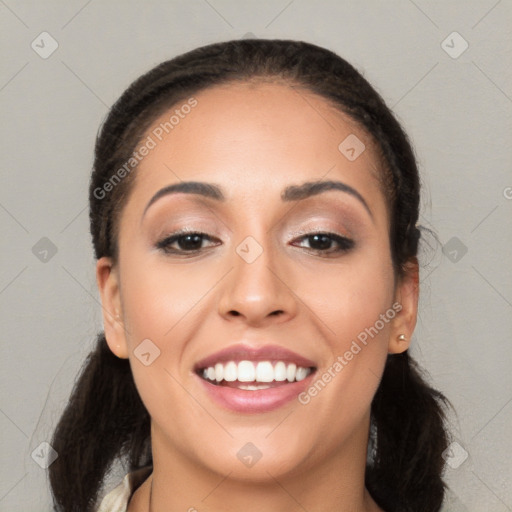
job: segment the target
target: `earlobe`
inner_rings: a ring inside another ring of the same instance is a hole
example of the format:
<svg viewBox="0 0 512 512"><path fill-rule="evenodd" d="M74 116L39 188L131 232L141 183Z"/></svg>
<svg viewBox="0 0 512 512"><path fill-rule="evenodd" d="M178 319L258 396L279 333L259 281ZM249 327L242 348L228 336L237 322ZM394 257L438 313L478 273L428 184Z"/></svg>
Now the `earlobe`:
<svg viewBox="0 0 512 512"><path fill-rule="evenodd" d="M388 352L391 354L402 353L410 347L410 342L416 324L417 316L419 292L419 272L418 261L414 257L406 266L406 270L403 276L398 283L395 295L395 303L400 305L400 309L393 320L389 343Z"/></svg>
<svg viewBox="0 0 512 512"><path fill-rule="evenodd" d="M401 333L394 339L390 340L388 353L392 354L396 354L401 353L408 349L410 346L410 341L405 334Z"/></svg>
<svg viewBox="0 0 512 512"><path fill-rule="evenodd" d="M122 316L118 273L114 267L110 258L106 257L102 257L97 261L96 270L96 278L101 300L104 329L106 339L110 349L117 357L124 359L128 358L127 344Z"/></svg>

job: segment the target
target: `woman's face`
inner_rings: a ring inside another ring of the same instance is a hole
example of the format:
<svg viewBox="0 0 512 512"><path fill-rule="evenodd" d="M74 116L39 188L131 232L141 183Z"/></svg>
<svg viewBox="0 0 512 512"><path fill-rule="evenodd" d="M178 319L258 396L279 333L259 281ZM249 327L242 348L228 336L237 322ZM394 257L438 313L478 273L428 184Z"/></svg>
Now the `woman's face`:
<svg viewBox="0 0 512 512"><path fill-rule="evenodd" d="M138 391L152 419L152 438L155 462L159 456L234 477L259 479L296 474L336 458L366 454L370 405L380 379L388 352L406 350L407 341L398 346L394 340L402 332L409 338L416 318L415 300L409 301L400 281L395 288L389 241L389 219L385 198L378 181L379 164L368 135L353 122L313 94L281 84L241 84L216 87L196 94L194 108L181 108L187 101L174 106L154 123L143 139L149 149L139 164L134 185L120 219L118 264L111 269L107 257L98 261L98 280L105 310L105 330L109 346L118 357L129 357ZM188 182L209 183L216 191L209 196L191 192L161 193L167 187ZM340 188L306 193L297 193L305 183L335 181ZM172 240L168 238L182 230L205 235ZM293 371L295 366L315 367L303 380L306 370ZM210 382L201 377L206 367L210 367ZM242 346L250 351L224 352ZM313 233L335 234L331 238Z"/></svg>

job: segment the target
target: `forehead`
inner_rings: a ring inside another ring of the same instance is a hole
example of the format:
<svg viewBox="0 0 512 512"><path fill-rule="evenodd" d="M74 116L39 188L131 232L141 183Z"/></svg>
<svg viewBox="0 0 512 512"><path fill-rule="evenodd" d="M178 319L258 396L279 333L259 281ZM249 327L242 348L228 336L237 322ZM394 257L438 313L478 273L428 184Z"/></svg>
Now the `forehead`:
<svg viewBox="0 0 512 512"><path fill-rule="evenodd" d="M281 83L230 83L203 90L189 99L182 100L158 117L146 132L143 140L152 140L154 146L138 165L133 195L142 200L164 186L181 181L195 180L226 184L228 200L273 194L279 200L281 190L290 184L300 184L306 181L338 179L355 188L371 202L376 214L385 217L385 201L379 181L380 165L370 136L352 119L331 106L325 99L302 88ZM362 153L354 159L352 149Z"/></svg>

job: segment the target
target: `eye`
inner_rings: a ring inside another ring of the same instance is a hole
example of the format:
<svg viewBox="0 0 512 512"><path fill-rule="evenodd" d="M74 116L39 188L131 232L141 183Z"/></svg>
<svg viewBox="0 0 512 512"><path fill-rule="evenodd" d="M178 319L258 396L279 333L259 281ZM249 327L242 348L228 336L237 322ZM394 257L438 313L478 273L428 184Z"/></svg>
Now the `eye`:
<svg viewBox="0 0 512 512"><path fill-rule="evenodd" d="M312 251L321 255L326 256L333 253L347 252L352 249L355 245L353 240L343 236L334 233L322 232L310 233L298 239L299 240L308 240ZM337 248L332 249L332 243L337 244Z"/></svg>
<svg viewBox="0 0 512 512"><path fill-rule="evenodd" d="M156 247L166 253L171 254L185 254L196 253L202 250L202 243L204 239L212 241L215 239L201 232L178 232L166 237L158 242L157 242ZM174 244L179 248L172 248Z"/></svg>
<svg viewBox="0 0 512 512"><path fill-rule="evenodd" d="M198 253L203 250L202 244L204 240L214 241L215 239L204 233L200 232L190 232L186 231L172 234L157 242L156 247L167 254L184 255L188 255ZM310 233L303 236L297 240L308 240L312 252L325 256L335 253L347 252L354 247L355 243L352 239L333 233L322 232ZM333 242L337 247L332 248Z"/></svg>

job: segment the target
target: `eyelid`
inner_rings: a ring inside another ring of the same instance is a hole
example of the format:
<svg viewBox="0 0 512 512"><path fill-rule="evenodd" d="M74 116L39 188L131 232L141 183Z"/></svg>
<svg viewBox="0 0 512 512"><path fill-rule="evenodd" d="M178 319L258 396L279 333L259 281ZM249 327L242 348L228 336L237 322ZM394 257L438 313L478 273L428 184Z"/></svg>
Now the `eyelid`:
<svg viewBox="0 0 512 512"><path fill-rule="evenodd" d="M353 236L349 233L344 230L342 230L325 226L323 227L314 227L310 227L302 228L299 230L294 230L290 235L294 237L298 237L306 235L323 234L333 234L345 238L353 238Z"/></svg>

